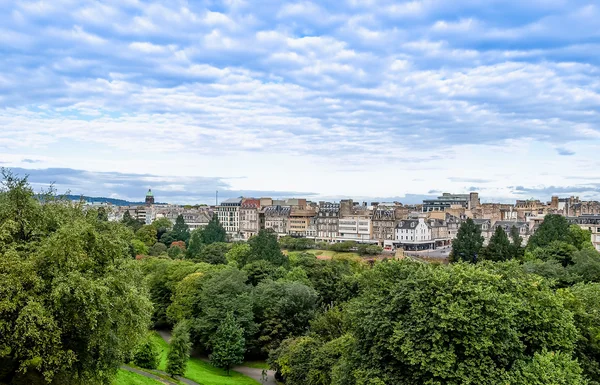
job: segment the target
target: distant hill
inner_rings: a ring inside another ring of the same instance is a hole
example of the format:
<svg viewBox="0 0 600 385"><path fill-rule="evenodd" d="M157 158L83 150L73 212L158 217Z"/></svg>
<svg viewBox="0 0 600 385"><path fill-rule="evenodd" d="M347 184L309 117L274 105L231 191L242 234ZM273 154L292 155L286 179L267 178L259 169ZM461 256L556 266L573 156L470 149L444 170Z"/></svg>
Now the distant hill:
<svg viewBox="0 0 600 385"><path fill-rule="evenodd" d="M137 202L133 202L121 199L102 197L92 197L77 195L66 195L66 199L77 201L81 199L85 200L86 202L95 203L109 203L113 205L120 206L140 205L144 205L146 203L141 201ZM160 202L156 204L161 204Z"/></svg>

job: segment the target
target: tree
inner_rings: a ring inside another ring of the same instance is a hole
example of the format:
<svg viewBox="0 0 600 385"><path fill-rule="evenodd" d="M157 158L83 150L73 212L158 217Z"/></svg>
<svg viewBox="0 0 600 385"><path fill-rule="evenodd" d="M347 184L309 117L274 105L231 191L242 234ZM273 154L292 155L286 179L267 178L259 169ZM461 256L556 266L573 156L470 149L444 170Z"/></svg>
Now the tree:
<svg viewBox="0 0 600 385"><path fill-rule="evenodd" d="M191 347L189 330L188 325L184 322L180 322L175 326L170 342L170 346L167 358L166 372L172 377L185 375Z"/></svg>
<svg viewBox="0 0 600 385"><path fill-rule="evenodd" d="M208 245L214 243L222 242L227 242L227 235L225 230L219 221L218 217L215 213L212 218L209 222L207 226L202 230L201 235L202 243Z"/></svg>
<svg viewBox="0 0 600 385"><path fill-rule="evenodd" d="M198 262L203 262L211 264L226 264L227 261L225 256L229 249L229 244L225 243L213 243L207 245L203 247L197 257L192 259Z"/></svg>
<svg viewBox="0 0 600 385"><path fill-rule="evenodd" d="M139 220L133 218L130 213L129 210L126 210L121 221L124 225L130 228L135 232L140 229L143 225Z"/></svg>
<svg viewBox="0 0 600 385"><path fill-rule="evenodd" d="M573 265L567 266L568 272L578 277L581 282L600 282L600 253L593 249L584 249L574 253L572 259Z"/></svg>
<svg viewBox="0 0 600 385"><path fill-rule="evenodd" d="M171 244L171 246L168 250L168 256L172 258L180 258L184 256L185 254L186 249L185 242L181 241L176 241Z"/></svg>
<svg viewBox="0 0 600 385"><path fill-rule="evenodd" d="M151 225L143 225L140 229L136 231L136 238L145 243L146 246L149 247L153 246L157 241L157 231L155 227Z"/></svg>
<svg viewBox="0 0 600 385"><path fill-rule="evenodd" d="M302 385L309 384L309 375L313 358L316 354L318 349L322 346L322 342L309 336L299 337L299 338L286 340L275 350L270 354L269 361L271 365L283 379L287 385Z"/></svg>
<svg viewBox="0 0 600 385"><path fill-rule="evenodd" d="M576 360L572 359L570 355L560 352L552 352L544 351L539 353L535 353L533 359L529 360L522 360L517 362L512 370L507 375L504 383L514 385L544 385L548 384L559 385L587 385L588 383L582 375L582 370Z"/></svg>
<svg viewBox="0 0 600 385"><path fill-rule="evenodd" d="M158 256L167 254L168 247L163 243L157 242L149 249L148 254L152 256Z"/></svg>
<svg viewBox="0 0 600 385"><path fill-rule="evenodd" d="M524 273L518 263L453 264L448 266L427 264L408 261L378 263L363 275L361 295L348 303L349 331L356 341L343 359L348 361L358 381L361 373L369 373L369 377L378 378L386 384L406 385L419 384L504 384L498 381L517 361L533 359L535 353L550 351L564 353L568 358L572 353L578 335L571 312L565 309L564 300L554 292L546 282L538 277Z"/></svg>
<svg viewBox="0 0 600 385"><path fill-rule="evenodd" d="M258 327L259 335L258 340L262 353L267 354L271 350L277 348L282 341L287 338L304 334L307 330L310 320L314 317L318 298L314 289L298 282L291 282L266 280L256 286L252 294L253 311Z"/></svg>
<svg viewBox="0 0 600 385"><path fill-rule="evenodd" d="M569 242L579 250L591 249L594 250L594 247L591 241L591 231L582 229L580 226L573 224L569 226L568 233Z"/></svg>
<svg viewBox="0 0 600 385"><path fill-rule="evenodd" d="M149 249L147 245L142 241L138 239L133 239L132 242L133 248L135 252L136 256L139 255L148 255Z"/></svg>
<svg viewBox="0 0 600 385"><path fill-rule="evenodd" d="M565 267L573 264L572 260L577 250L577 248L568 242L555 240L543 247L537 247L530 252L526 252L526 258L529 259L533 258L540 259L544 261L555 260L560 262Z"/></svg>
<svg viewBox="0 0 600 385"><path fill-rule="evenodd" d="M533 250L539 247L545 247L556 241L565 242L571 244L572 239L569 230L569 224L566 218L560 215L554 214L549 214L544 217L544 220L538 229L529 239L527 247L528 250Z"/></svg>
<svg viewBox="0 0 600 385"><path fill-rule="evenodd" d="M378 255L382 253L383 249L383 248L377 245L364 244L360 244L357 246L357 250L360 255Z"/></svg>
<svg viewBox="0 0 600 385"><path fill-rule="evenodd" d="M131 231L119 223L100 220L97 215L86 215L80 206L58 198L51 192L36 196L25 178L19 178L4 170L4 179L0 188L0 294L0 383L55 384L109 384L120 366L132 353L146 334L151 308L137 263L130 258Z"/></svg>
<svg viewBox="0 0 600 385"><path fill-rule="evenodd" d="M139 367L149 369L156 369L158 365L159 357L159 353L154 343L149 339L141 344L138 348L134 355L134 363Z"/></svg>
<svg viewBox="0 0 600 385"><path fill-rule="evenodd" d="M259 231L259 233L248 241L250 248L250 254L247 262L251 262L259 260L265 260L276 266L283 266L288 264L288 258L281 251L278 243L276 234L272 231L263 229Z"/></svg>
<svg viewBox="0 0 600 385"><path fill-rule="evenodd" d="M260 260L245 265L242 269L244 271L248 274L248 283L254 286L267 279L277 280L279 271L278 268L269 262L264 260Z"/></svg>
<svg viewBox="0 0 600 385"><path fill-rule="evenodd" d="M510 237L511 243L510 247L513 258L517 258L519 259L523 257L523 250L522 245L523 239L520 235L519 230L514 224L511 228L510 233Z"/></svg>
<svg viewBox="0 0 600 385"><path fill-rule="evenodd" d="M212 343L211 336L215 334L220 324L228 313L232 312L237 322L244 331L244 338L249 341L256 332L251 297L251 288L247 283L247 275L236 268L228 266L222 270L211 272L209 277L202 281L201 289L196 300L199 311L194 314L194 323L192 327L192 340L196 346L207 351L212 351Z"/></svg>
<svg viewBox="0 0 600 385"><path fill-rule="evenodd" d="M568 289L560 290L559 294L565 298L568 309L574 313L574 317L575 325L579 332L579 337L575 351L575 356L583 369L585 375L591 380L589 385L596 385L600 384L600 284L596 283L586 284L580 283Z"/></svg>
<svg viewBox="0 0 600 385"><path fill-rule="evenodd" d="M461 224L456 237L452 244L452 251L450 255L450 261L455 262L460 261L473 262L476 260L476 256L480 251L483 245L484 239L481 233L481 229L475 224L471 218L469 218Z"/></svg>
<svg viewBox="0 0 600 385"><path fill-rule="evenodd" d="M213 349L210 355L210 360L213 365L226 369L228 376L231 367L242 363L244 359L245 347L244 331L236 322L232 312L229 312L217 329L216 333L211 337Z"/></svg>
<svg viewBox="0 0 600 385"><path fill-rule="evenodd" d="M167 231L159 238L160 242L164 244L168 247L170 247L172 243L178 241L175 236L173 232L174 231Z"/></svg>
<svg viewBox="0 0 600 385"><path fill-rule="evenodd" d="M186 255L187 259L196 260L199 256L201 251L205 245L202 238L202 229L198 228L191 232L187 250Z"/></svg>
<svg viewBox="0 0 600 385"><path fill-rule="evenodd" d="M513 258L514 256L512 253L511 246L510 242L505 232L501 226L497 226L495 231L490 240L488 245L485 249L485 258L494 261L506 261Z"/></svg>
<svg viewBox="0 0 600 385"><path fill-rule="evenodd" d="M178 215L178 216L172 230L172 235L175 240L178 241L188 242L190 236L189 227L186 223L182 215Z"/></svg>
<svg viewBox="0 0 600 385"><path fill-rule="evenodd" d="M234 243L230 250L226 254L226 258L229 263L233 263L240 268L246 265L250 257L250 253L251 251L250 246L246 243Z"/></svg>

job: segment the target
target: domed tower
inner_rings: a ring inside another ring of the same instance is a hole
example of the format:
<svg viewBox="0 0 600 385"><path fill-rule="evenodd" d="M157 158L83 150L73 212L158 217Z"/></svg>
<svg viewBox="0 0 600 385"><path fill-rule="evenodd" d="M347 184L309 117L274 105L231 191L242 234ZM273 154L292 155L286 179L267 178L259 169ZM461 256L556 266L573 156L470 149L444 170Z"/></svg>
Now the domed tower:
<svg viewBox="0 0 600 385"><path fill-rule="evenodd" d="M153 205L154 203L154 197L152 192L151 189L149 189L146 195L145 200L146 205Z"/></svg>

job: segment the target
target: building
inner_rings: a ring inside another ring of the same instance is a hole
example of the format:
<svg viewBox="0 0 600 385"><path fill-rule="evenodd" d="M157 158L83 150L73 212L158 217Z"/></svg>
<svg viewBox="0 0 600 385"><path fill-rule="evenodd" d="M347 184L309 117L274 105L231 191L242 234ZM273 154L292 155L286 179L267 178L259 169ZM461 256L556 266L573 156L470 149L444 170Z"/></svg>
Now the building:
<svg viewBox="0 0 600 385"><path fill-rule="evenodd" d="M411 250L415 251L433 249L435 248L435 242L432 237L432 230L428 223L426 223L425 218L421 218L417 219L408 219L399 221L396 227L396 247L400 247L406 250Z"/></svg>
<svg viewBox="0 0 600 385"><path fill-rule="evenodd" d="M304 201L304 206L297 206L295 205L290 207L290 211L288 223L287 234L297 237L306 237L308 232L311 221L315 216L316 212L311 208L307 208Z"/></svg>
<svg viewBox="0 0 600 385"><path fill-rule="evenodd" d="M383 245L385 241L391 241L395 239L396 235L396 225L397 221L396 216L396 205L391 205L379 204L373 209L372 224L372 235L374 240L377 240L379 244Z"/></svg>
<svg viewBox="0 0 600 385"><path fill-rule="evenodd" d="M253 236L257 235L260 228L259 214L259 210L261 206L261 200L257 199L249 198L244 198L240 206L240 231L242 235L242 238L246 240Z"/></svg>
<svg viewBox="0 0 600 385"><path fill-rule="evenodd" d="M145 200L145 204L149 206L149 205L153 205L155 203L153 194L151 190L152 189L149 189L146 195Z"/></svg>
<svg viewBox="0 0 600 385"><path fill-rule="evenodd" d="M317 222L317 231L316 238L325 241L333 241L337 237L339 228L339 223L340 205L336 203L320 202L316 218Z"/></svg>
<svg viewBox="0 0 600 385"><path fill-rule="evenodd" d="M484 245L487 245L492 234L493 234L492 225L492 221L489 219L473 219L474 224L479 227L481 231L481 235L483 236L484 240Z"/></svg>
<svg viewBox="0 0 600 385"><path fill-rule="evenodd" d="M340 201L340 206L338 226L338 233L335 241L354 241L366 243L372 243L372 229L371 220L372 214L364 201L362 206L350 199Z"/></svg>
<svg viewBox="0 0 600 385"><path fill-rule="evenodd" d="M444 193L436 199L423 200L422 212L438 211L442 211L453 206L460 206L469 210L476 208L480 205L480 200L477 192L472 192L468 194L456 194Z"/></svg>
<svg viewBox="0 0 600 385"><path fill-rule="evenodd" d="M216 207L216 212L219 220L221 224L224 228L227 234L234 236L238 236L240 231L240 207L242 202L242 198L232 198L224 201Z"/></svg>
<svg viewBox="0 0 600 385"><path fill-rule="evenodd" d="M594 247L598 251L600 251L600 215L583 215L578 217L567 217L567 219L571 224L575 224L579 226L583 229L591 232L591 241Z"/></svg>
<svg viewBox="0 0 600 385"><path fill-rule="evenodd" d="M261 225L261 228L267 229L271 229L280 236L283 236L287 234L289 218L290 218L291 208L290 206L273 205L274 206L270 206L264 207L261 211L259 215L262 217L260 221Z"/></svg>

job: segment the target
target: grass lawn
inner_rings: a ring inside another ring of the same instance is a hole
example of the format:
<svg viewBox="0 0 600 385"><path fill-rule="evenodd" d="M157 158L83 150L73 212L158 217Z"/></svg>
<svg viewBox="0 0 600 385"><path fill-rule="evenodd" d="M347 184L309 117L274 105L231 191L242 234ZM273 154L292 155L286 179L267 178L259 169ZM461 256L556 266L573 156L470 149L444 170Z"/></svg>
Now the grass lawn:
<svg viewBox="0 0 600 385"><path fill-rule="evenodd" d="M263 361L247 361L242 364L242 365L248 367L258 369L269 369L269 366L267 362Z"/></svg>
<svg viewBox="0 0 600 385"><path fill-rule="evenodd" d="M116 377L113 381L112 385L163 385L163 383L153 379L147 378L141 375L120 369Z"/></svg>
<svg viewBox="0 0 600 385"><path fill-rule="evenodd" d="M149 334L152 341L158 348L160 352L159 357L159 364L157 369L164 371L166 370L167 358L168 353L169 349L169 344L156 332L154 331Z"/></svg>
<svg viewBox="0 0 600 385"><path fill-rule="evenodd" d="M308 249L310 250L305 250L308 252L313 254L317 256L324 256L333 258L334 257L355 257L360 258L359 254L358 254L354 252L338 252L330 250L329 250Z"/></svg>
<svg viewBox="0 0 600 385"><path fill-rule="evenodd" d="M227 376L226 371L215 367L208 363L192 357L188 363L187 369L185 375L185 377L204 385L259 385L260 383L246 376L230 370L230 375Z"/></svg>
<svg viewBox="0 0 600 385"><path fill-rule="evenodd" d="M187 370L184 377L203 385L257 385L260 383L237 372L231 371L228 377L226 371L215 367L208 363L196 358L191 358L188 362ZM160 352L158 369L164 371L166 370L167 355L169 350L169 344L161 338L159 334L151 331L150 336L151 339L159 349Z"/></svg>

